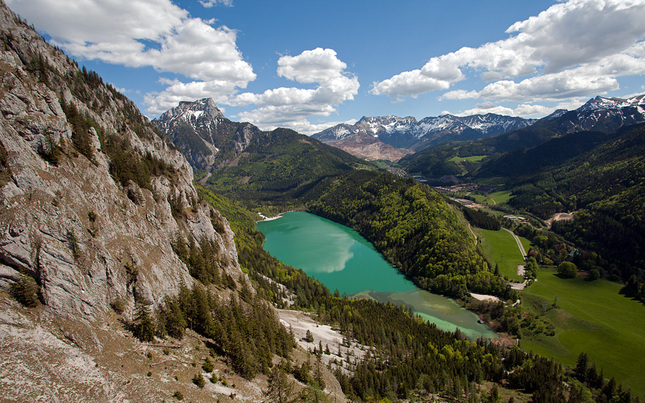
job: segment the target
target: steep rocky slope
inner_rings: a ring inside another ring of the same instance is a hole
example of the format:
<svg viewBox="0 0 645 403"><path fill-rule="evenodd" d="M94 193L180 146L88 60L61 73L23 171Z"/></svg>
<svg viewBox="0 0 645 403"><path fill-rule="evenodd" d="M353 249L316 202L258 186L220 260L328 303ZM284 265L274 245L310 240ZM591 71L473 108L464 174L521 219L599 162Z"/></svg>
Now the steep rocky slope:
<svg viewBox="0 0 645 403"><path fill-rule="evenodd" d="M193 183L193 169L184 156L127 98L51 46L0 2L0 392L1 401L164 401L185 399L189 401L261 401L268 387L267 362L275 364L287 354L295 366L312 361L312 355L296 345L270 305L256 294L246 273L241 270L233 232L224 216L201 198ZM323 366L325 394L342 403L345 399L337 379ZM179 333L167 332L168 321L185 321L187 313L168 310L181 297L192 308L188 322L178 326ZM239 325L253 330L264 329L264 335L240 333ZM295 384L296 394L308 386ZM241 359L245 359L251 369L241 367ZM266 345L269 336L274 337L272 346ZM226 328L223 334L212 330ZM280 352L277 345L287 346Z"/></svg>
<svg viewBox="0 0 645 403"><path fill-rule="evenodd" d="M339 140L326 140L325 143L338 148L351 154L357 157L365 159L369 161L386 160L396 162L406 155L414 151L406 149L393 147L364 132L357 132L357 133Z"/></svg>
<svg viewBox="0 0 645 403"><path fill-rule="evenodd" d="M47 307L65 315L94 315L107 309L112 301L124 298L132 308L135 297L152 304L159 303L165 295L177 293L180 283L192 284L187 268L172 251L171 242L177 234L215 241L222 252L224 270L239 274L232 233L221 216L204 203L199 203L192 181L192 169L180 152L162 139L132 103L94 75L81 70L61 52L50 47L31 29L17 20L7 9L2 8L2 30L0 119L1 143L6 153L6 169L11 176L0 189L0 255L3 283L18 279L21 273L35 278L40 286L40 297ZM126 163L134 169L130 179L115 163L118 158L127 159ZM151 167L157 167L161 175L148 172ZM213 227L213 222L220 222L218 233Z"/></svg>

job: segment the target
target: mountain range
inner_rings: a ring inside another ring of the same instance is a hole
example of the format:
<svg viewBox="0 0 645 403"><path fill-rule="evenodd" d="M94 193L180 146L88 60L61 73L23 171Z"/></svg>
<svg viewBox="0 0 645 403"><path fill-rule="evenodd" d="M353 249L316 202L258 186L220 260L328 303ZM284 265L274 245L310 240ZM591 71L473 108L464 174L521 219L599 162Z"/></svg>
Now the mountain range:
<svg viewBox="0 0 645 403"><path fill-rule="evenodd" d="M347 144L365 142L375 142L364 135L366 134L375 139L394 148L403 149L406 154L433 145L458 140L472 140L528 126L535 120L491 114L460 117L448 114L437 117L427 117L418 121L413 117L382 116L378 117L363 117L354 125L340 124L315 134L312 137L344 149ZM372 157L372 159L381 159L398 160L397 154L390 155L384 154L382 158Z"/></svg>
<svg viewBox="0 0 645 403"><path fill-rule="evenodd" d="M355 299L336 296L316 280L270 256L262 247L263 235L254 229L257 217L242 205L210 190L217 190L265 212L308 208L363 232L392 264L425 289L468 300L472 291L515 300L516 294L504 278L494 273L456 209L438 192L413 180L378 171L375 165L287 128L263 132L251 124L230 122L210 99L182 103L151 123L131 100L46 41L0 0L0 328L1 398L13 401L128 401L137 400L354 401L447 399L496 400L499 393L540 401L561 401L577 393L631 401L621 386L585 371L564 369L552 360L484 340L466 341L461 331L444 332L403 308L362 298ZM597 184L584 192L597 195L599 187L627 192L605 194L613 199L599 206L608 227L624 217L625 227L642 235L643 227L626 226L639 221L642 208L642 167L642 134L634 132L599 150L597 162L588 157L594 172L582 182ZM497 141L473 146L493 150L491 155L556 134L548 125L532 129L536 124L491 137ZM638 120L643 98L615 110L633 109L631 116L608 112L606 107L593 109L606 128ZM550 120L566 128L585 123L584 116L562 114ZM519 317L495 304L519 328ZM584 161L568 161L584 171ZM579 202L562 189L568 203ZM622 216L609 215L617 210L630 213Z"/></svg>
<svg viewBox="0 0 645 403"><path fill-rule="evenodd" d="M603 131L616 129L623 126L638 123L644 120L644 94L626 99L595 97L574 111L559 110L542 119L528 119L492 114L464 116L444 115L436 117L427 117L418 121L413 117L382 116L378 117L363 117L354 124L340 124L316 133L312 137L366 159L371 160L381 159L396 162L405 155L411 154L432 146L450 142L476 140L514 131L531 126L539 122L539 127L547 127L558 135L580 131L599 130Z"/></svg>
<svg viewBox="0 0 645 403"><path fill-rule="evenodd" d="M447 175L465 176L471 174L482 165L508 152L536 146L551 139L574 133L592 131L602 133L608 133L632 125L645 122L645 94L626 99L595 97L576 110L570 111L560 110L525 127L470 141L455 141L431 146L403 158L399 161L399 165L411 174L421 175L430 178L437 178ZM477 157L475 161L465 159Z"/></svg>

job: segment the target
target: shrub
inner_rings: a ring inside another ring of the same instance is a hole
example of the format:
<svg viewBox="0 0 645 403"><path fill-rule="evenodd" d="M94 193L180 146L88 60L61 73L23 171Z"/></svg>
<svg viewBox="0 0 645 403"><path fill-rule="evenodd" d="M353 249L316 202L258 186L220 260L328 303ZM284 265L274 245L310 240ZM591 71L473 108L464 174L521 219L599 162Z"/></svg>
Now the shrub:
<svg viewBox="0 0 645 403"><path fill-rule="evenodd" d="M200 388L204 388L205 384L206 384L204 379L201 373L195 375L192 380L193 383Z"/></svg>
<svg viewBox="0 0 645 403"><path fill-rule="evenodd" d="M122 298L118 298L116 299L110 303L111 308L118 314L122 314L124 311L126 307L126 302Z"/></svg>
<svg viewBox="0 0 645 403"><path fill-rule="evenodd" d="M575 278L577 275L577 267L574 263L565 261L561 263L558 267L558 274L563 278Z"/></svg>
<svg viewBox="0 0 645 403"><path fill-rule="evenodd" d="M20 303L27 307L34 307L39 304L39 300L37 294L40 288L36 282L32 277L26 275L22 275L19 280L12 285L11 289L14 296Z"/></svg>
<svg viewBox="0 0 645 403"><path fill-rule="evenodd" d="M203 370L208 373L211 373L214 369L214 363L207 357L204 362L202 366Z"/></svg>

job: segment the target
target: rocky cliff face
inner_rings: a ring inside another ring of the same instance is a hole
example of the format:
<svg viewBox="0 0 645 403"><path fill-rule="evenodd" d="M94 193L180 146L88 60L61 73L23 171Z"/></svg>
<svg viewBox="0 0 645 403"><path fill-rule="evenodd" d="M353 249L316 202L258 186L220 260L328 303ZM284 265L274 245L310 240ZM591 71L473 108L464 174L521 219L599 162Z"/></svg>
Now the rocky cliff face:
<svg viewBox="0 0 645 403"><path fill-rule="evenodd" d="M181 284L191 285L193 281L186 266L173 251L172 242L178 237L199 241L205 238L218 244L221 268L237 279L241 273L231 231L223 217L204 202L200 202L193 184L193 171L181 152L163 139L129 100L101 80L96 74L82 70L60 51L51 47L32 29L18 19L0 3L0 285L6 289L24 275L33 277L40 287L40 298L47 310L69 317L92 318L107 310L115 300L125 304L126 312L133 309L135 301L153 305L161 302L166 295L177 293Z"/></svg>

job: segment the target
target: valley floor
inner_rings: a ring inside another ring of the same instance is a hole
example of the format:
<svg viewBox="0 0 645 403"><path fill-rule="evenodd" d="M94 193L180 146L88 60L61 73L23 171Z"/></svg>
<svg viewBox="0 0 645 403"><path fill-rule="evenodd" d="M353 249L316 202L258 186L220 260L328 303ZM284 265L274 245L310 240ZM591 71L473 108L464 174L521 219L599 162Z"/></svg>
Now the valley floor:
<svg viewBox="0 0 645 403"><path fill-rule="evenodd" d="M645 308L643 304L619 294L620 285L606 280L589 281L583 276L566 280L556 276L556 268L542 268L537 281L522 292L523 304L535 314L546 316L556 327L556 335L551 337L541 335L522 338L521 345L523 349L533 351L542 355L555 358L571 367L575 367L578 355L582 352L588 353L590 363L595 362L599 369L603 367L605 378L616 377L617 382L632 389L633 396L645 396L645 375L642 370L645 366ZM558 308L550 308L555 301Z"/></svg>

